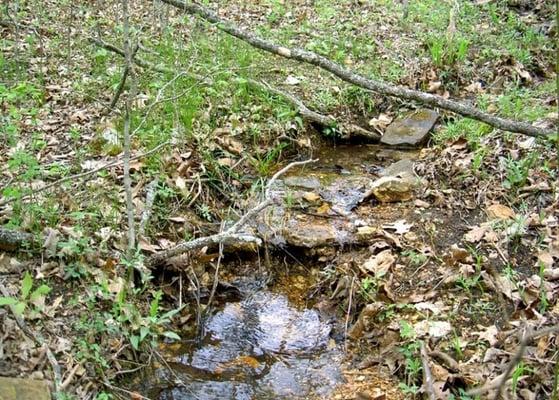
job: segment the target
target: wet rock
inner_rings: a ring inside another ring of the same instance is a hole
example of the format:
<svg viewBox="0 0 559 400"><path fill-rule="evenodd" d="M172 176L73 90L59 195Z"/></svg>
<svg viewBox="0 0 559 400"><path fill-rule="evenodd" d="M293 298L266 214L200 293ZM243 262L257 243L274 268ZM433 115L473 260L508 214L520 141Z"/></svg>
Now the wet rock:
<svg viewBox="0 0 559 400"><path fill-rule="evenodd" d="M425 142L430 131L433 127L438 117L438 113L434 111L426 109L421 109L406 117L398 120L389 125L381 139L381 143L396 146L418 146Z"/></svg>
<svg viewBox="0 0 559 400"><path fill-rule="evenodd" d="M0 399L5 400L51 400L50 393L47 383L44 381L33 380L29 379L7 378L0 377Z"/></svg>
<svg viewBox="0 0 559 400"><path fill-rule="evenodd" d="M283 236L288 244L296 247L315 248L334 244L337 240L339 232L329 222L312 218L301 218L288 221L286 229L283 230Z"/></svg>
<svg viewBox="0 0 559 400"><path fill-rule="evenodd" d="M409 180L414 183L417 179L413 168L414 164L412 160L408 159L403 159L390 165L383 170L382 176L397 177L402 178L406 180Z"/></svg>
<svg viewBox="0 0 559 400"><path fill-rule="evenodd" d="M379 201L384 203L408 201L412 199L414 183L408 179L386 176L375 181L371 189L367 193L365 197L366 198L373 196Z"/></svg>

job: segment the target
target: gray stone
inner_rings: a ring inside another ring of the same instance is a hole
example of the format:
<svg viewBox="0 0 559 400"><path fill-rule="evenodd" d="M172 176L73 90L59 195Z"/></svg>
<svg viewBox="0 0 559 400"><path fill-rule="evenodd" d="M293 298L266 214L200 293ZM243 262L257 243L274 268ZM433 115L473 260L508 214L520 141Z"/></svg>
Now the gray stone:
<svg viewBox="0 0 559 400"><path fill-rule="evenodd" d="M0 400L51 400L49 388L45 381L15 378L8 378L0 377Z"/></svg>
<svg viewBox="0 0 559 400"><path fill-rule="evenodd" d="M315 177L293 176L289 176L284 179L283 182L286 185L284 186L301 188L305 189L310 190L318 189L321 185L319 179Z"/></svg>
<svg viewBox="0 0 559 400"><path fill-rule="evenodd" d="M414 182L410 180L397 177L385 176L375 181L372 187L368 192L366 198L374 195L379 201L384 203L408 201L412 199L414 184Z"/></svg>
<svg viewBox="0 0 559 400"><path fill-rule="evenodd" d="M381 139L381 143L396 146L418 146L425 142L430 131L433 127L438 117L438 113L434 111L426 109L421 109L402 119L397 120L387 127L386 131Z"/></svg>
<svg viewBox="0 0 559 400"><path fill-rule="evenodd" d="M413 166L413 161L409 159L403 159L390 165L382 172L382 176L397 177L415 182L417 178L414 171Z"/></svg>

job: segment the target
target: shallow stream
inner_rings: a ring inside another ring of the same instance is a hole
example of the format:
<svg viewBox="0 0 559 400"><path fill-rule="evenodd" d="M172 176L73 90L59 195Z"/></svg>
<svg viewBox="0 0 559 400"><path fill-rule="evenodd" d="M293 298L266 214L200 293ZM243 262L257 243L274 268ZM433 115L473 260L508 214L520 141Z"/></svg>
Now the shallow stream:
<svg viewBox="0 0 559 400"><path fill-rule="evenodd" d="M221 304L221 308L206 320L201 340L182 343L179 348L165 351L167 365L155 369L154 383L149 383L148 398L161 400L214 399L248 400L325 398L344 380L341 367L344 356L341 343L336 343L331 334L333 326L319 315L318 311L292 301L292 292L298 290L305 297L312 285L307 281L302 289L287 285L280 288L252 290L238 298ZM296 247L335 246L345 242L339 238L350 237L359 218L353 209L358 207L368 184L381 175L386 167L396 161L415 157L416 153L391 150L377 146L354 146L325 147L313 156L321 161L305 169L292 171L281 180L277 189L280 196L289 193L297 202L313 193L321 200L310 207L328 203L328 209L323 216L320 209L279 207L269 213L277 216L270 226L284 226L283 233L274 232L275 238L280 238L282 244ZM338 328L344 321L336 321Z"/></svg>

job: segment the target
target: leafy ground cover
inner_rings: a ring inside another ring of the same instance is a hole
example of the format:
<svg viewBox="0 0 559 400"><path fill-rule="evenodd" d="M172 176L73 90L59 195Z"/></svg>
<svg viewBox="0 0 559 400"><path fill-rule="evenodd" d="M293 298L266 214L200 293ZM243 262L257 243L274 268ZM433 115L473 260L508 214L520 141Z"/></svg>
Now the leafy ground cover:
<svg viewBox="0 0 559 400"><path fill-rule="evenodd" d="M183 240L219 231L221 221L237 218L246 208L246 199L261 189L263 181L290 159L311 154L318 141L338 142L336 127L318 130L304 122L290 103L269 91L252 87L249 79L262 79L300 97L310 108L378 131L415 105L348 86L322 71L265 55L209 25L158 2L135 2L132 6L133 35L139 42L138 57L160 68L138 68L132 118L132 172L134 205L140 222L151 182L155 182L155 199L150 220L139 242L138 257L126 258L126 221L122 163L103 167L122 158L123 97L132 90L128 83L114 110L108 108L122 80L124 58L88 40L95 37L123 48L122 12L119 3L26 0L5 5L0 18L0 162L4 166L0 181L0 220L3 227L32 233L45 238L37 248L0 255L0 281L8 290L1 304L14 306L32 330L40 331L63 367L64 398L107 398L129 395L120 388L121 378L156 359L156 342L176 339L176 331L196 324L190 308L159 280L139 280L129 289L129 265L141 265L141 257ZM535 328L557 324L558 196L557 142L531 139L495 130L481 123L444 113L417 171L426 182L415 206L423 213L414 222L418 228L396 255L400 268L394 275L400 294L419 293L436 286L448 289L442 311L454 329L444 351L476 373L433 371L439 380L450 380L457 399L463 386L472 387L500 374L518 347L517 333L525 323ZM313 50L359 72L391 82L474 103L490 112L547 127L557 126L557 32L554 5L545 1L408 1L267 1L253 2L232 1L209 5L225 18L278 42ZM383 339L400 348L394 364L402 395L415 398L422 380L416 312L396 300L355 344L354 355L363 363L375 364L367 351L382 323L397 324L397 337ZM523 399L557 396L556 335L545 335L526 349L526 357L512 373L514 392ZM7 307L0 308L2 331L0 375L53 379L41 347L21 333ZM384 280L360 275L353 301L352 321L383 292ZM352 270L339 267L320 290L329 295ZM351 388L340 389L339 398L352 398L357 387L366 394L372 384L351 378ZM197 268L203 286L211 287L211 266ZM347 307L351 291L341 301ZM359 254L349 254L358 265Z"/></svg>

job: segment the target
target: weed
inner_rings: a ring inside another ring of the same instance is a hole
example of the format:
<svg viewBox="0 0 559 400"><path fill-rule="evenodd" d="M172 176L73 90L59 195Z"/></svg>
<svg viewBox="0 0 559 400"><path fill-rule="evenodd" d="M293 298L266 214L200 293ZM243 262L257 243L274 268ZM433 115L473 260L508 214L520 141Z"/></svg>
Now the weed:
<svg viewBox="0 0 559 400"><path fill-rule="evenodd" d="M30 313L34 314L41 311L46 295L52 290L47 284L42 284L31 291L34 285L33 279L30 273L26 271L20 285L20 297L0 297L0 306L11 306L14 313L20 316L24 316L25 311L30 308L31 304L33 307Z"/></svg>
<svg viewBox="0 0 559 400"><path fill-rule="evenodd" d="M368 302L374 300L379 288L379 283L377 277L372 277L368 276L363 278L360 283L359 292L363 299Z"/></svg>
<svg viewBox="0 0 559 400"><path fill-rule="evenodd" d="M425 263L426 262L428 258L425 254L416 252L417 251L411 250L406 250L401 253L402 256L407 257L411 265L416 267L421 265Z"/></svg>
<svg viewBox="0 0 559 400"><path fill-rule="evenodd" d="M530 170L537 159L537 154L532 152L526 157L515 160L509 157L510 158L503 159L506 177L503 183L503 187L510 189L521 187L525 184L528 178Z"/></svg>
<svg viewBox="0 0 559 400"><path fill-rule="evenodd" d="M470 43L467 39L463 38L450 39L446 37L437 36L430 39L427 44L432 61L435 66L439 68L447 67L451 67L460 62L464 61L467 55Z"/></svg>

